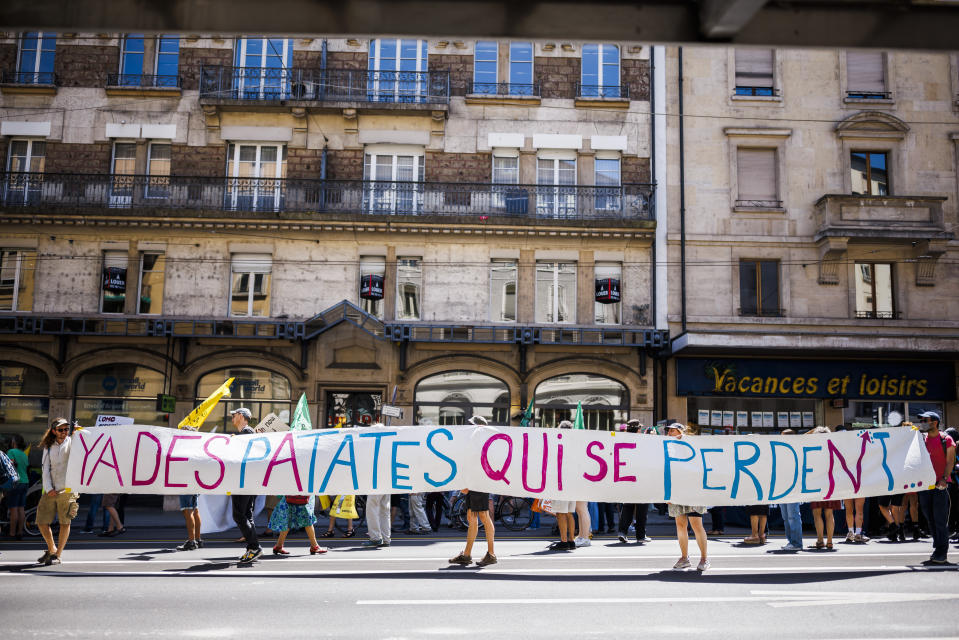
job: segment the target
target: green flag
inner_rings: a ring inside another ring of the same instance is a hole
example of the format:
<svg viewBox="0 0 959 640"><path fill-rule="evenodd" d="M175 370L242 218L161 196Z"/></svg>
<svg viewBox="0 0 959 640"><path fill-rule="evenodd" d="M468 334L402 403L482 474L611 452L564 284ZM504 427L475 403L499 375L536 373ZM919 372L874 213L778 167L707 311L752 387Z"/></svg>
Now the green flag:
<svg viewBox="0 0 959 640"><path fill-rule="evenodd" d="M533 421L534 417L534 398L531 398L528 406L524 413L522 418L520 422L520 427L526 427L530 426Z"/></svg>
<svg viewBox="0 0 959 640"><path fill-rule="evenodd" d="M290 425L290 430L311 430L312 427L306 395L303 393L299 400L293 415Z"/></svg>
<svg viewBox="0 0 959 640"><path fill-rule="evenodd" d="M577 406L575 417L573 423L575 429L585 429L583 411L582 406L582 402L580 401Z"/></svg>

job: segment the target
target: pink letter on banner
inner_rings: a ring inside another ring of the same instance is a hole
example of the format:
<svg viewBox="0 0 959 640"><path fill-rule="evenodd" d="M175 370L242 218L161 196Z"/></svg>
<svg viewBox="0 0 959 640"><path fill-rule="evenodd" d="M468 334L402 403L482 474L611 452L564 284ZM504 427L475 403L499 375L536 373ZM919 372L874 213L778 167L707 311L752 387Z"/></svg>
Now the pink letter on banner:
<svg viewBox="0 0 959 640"><path fill-rule="evenodd" d="M289 462L292 466L292 470L298 491L302 491L296 459L292 433L287 431L277 448L268 466L263 483L264 488L268 485L269 480L272 470L276 465ZM288 446L290 451L290 456L281 460L277 460L278 456L285 444Z"/></svg>
<svg viewBox="0 0 959 640"><path fill-rule="evenodd" d="M106 466L114 469L120 486L124 487L118 464L114 448L112 442L112 437L109 437L101 452L100 456L94 466L89 476L88 476L86 484L89 484L96 470L101 462ZM111 464L103 458L108 447L111 453L113 464Z"/></svg>
<svg viewBox="0 0 959 640"><path fill-rule="evenodd" d="M93 451L100 440L104 437L103 433L99 434L91 447L87 448L85 438L82 430L75 433L79 436L81 444L84 450L84 457L81 469L81 481L82 483L89 455Z"/></svg>
<svg viewBox="0 0 959 640"><path fill-rule="evenodd" d="M135 447L131 477L131 484L135 486L149 485L153 483L157 478L160 466L161 452L162 447L158 438L148 432L141 432L138 433ZM156 445L155 464L152 476L146 480L138 480L136 476L136 472L141 440L143 436L152 439Z"/></svg>
<svg viewBox="0 0 959 640"><path fill-rule="evenodd" d="M218 462L220 469L220 474L214 483L208 485L201 480L198 471L193 472L198 485L207 490L216 489L225 477L225 465L222 459L210 452L208 448L211 443L219 438L229 443L231 439L227 436L220 434L207 439L204 443L203 448L208 457Z"/></svg>
<svg viewBox="0 0 959 640"><path fill-rule="evenodd" d="M172 455L177 441L183 439L202 439L201 435L176 435L172 437L169 449L168 449L165 461L165 473L164 486L169 487L187 487L187 483L170 483L170 466L171 462L182 461L189 461L188 457L175 457Z"/></svg>
<svg viewBox="0 0 959 640"><path fill-rule="evenodd" d="M636 476L628 475L620 476L619 472L621 466L625 466L626 463L620 460L620 449L635 449L637 444L633 443L617 442L619 443L614 444L614 482L636 482Z"/></svg>
<svg viewBox="0 0 959 640"><path fill-rule="evenodd" d="M484 471L489 478L497 481L502 480L508 485L511 483L506 478L506 474L511 462L513 443L509 435L501 433L489 438L484 444L481 455L481 464ZM489 463L488 458L488 452L493 442L500 439L506 440L508 447L507 456L502 468L498 471L494 470Z"/></svg>
<svg viewBox="0 0 959 640"><path fill-rule="evenodd" d="M854 490L858 493L861 485L862 462L866 449L867 442L871 441L869 433L865 432L862 436L861 450L856 467L856 473L855 478L850 471L843 456L834 445L831 440L827 441L829 456L829 491L825 494L824 499L828 500L832 495L835 488L835 481L833 476L834 464L834 460L837 456L843 469L852 482Z"/></svg>
<svg viewBox="0 0 959 640"><path fill-rule="evenodd" d="M594 474L583 473L584 479L594 482L601 481L606 476L608 469L607 463L600 457L592 452L593 447L597 447L601 450L604 450L604 445L598 441L591 441L586 448L586 455L597 463L599 468L598 472Z"/></svg>
<svg viewBox="0 0 959 640"><path fill-rule="evenodd" d="M548 454L548 437L545 431L542 433L543 443L542 463L541 472L541 486L537 489L530 487L527 481L527 477L529 452L529 442L528 433L523 433L522 479L524 488L528 491L535 493L542 493L546 485L546 478Z"/></svg>

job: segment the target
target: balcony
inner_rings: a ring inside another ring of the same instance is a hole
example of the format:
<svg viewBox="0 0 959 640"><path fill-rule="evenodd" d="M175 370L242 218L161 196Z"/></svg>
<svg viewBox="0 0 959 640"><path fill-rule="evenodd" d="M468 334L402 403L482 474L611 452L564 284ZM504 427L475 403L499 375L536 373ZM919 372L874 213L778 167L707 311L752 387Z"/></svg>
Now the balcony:
<svg viewBox="0 0 959 640"><path fill-rule="evenodd" d="M520 185L342 180L285 179L173 176L18 173L2 173L2 203L5 208L71 209L86 208L134 211L137 216L148 215L148 210L236 211L231 217L259 217L255 214L332 215L386 217L436 217L483 223L497 218L507 222L606 220L624 222L647 222L653 220L653 184L631 184L615 187Z"/></svg>
<svg viewBox="0 0 959 640"><path fill-rule="evenodd" d="M5 94L12 94L17 93L26 94L55 95L59 80L54 72L18 72L4 71L0 77L0 89Z"/></svg>
<svg viewBox="0 0 959 640"><path fill-rule="evenodd" d="M500 103L519 104L531 104L538 105L541 101L541 87L539 83L526 84L514 83L473 82L469 86L469 92L466 97L466 103L471 104L495 104Z"/></svg>
<svg viewBox="0 0 959 640"><path fill-rule="evenodd" d="M142 95L156 96L161 95L180 96L181 80L177 75L125 74L108 74L105 88L107 95L115 96Z"/></svg>
<svg viewBox="0 0 959 640"><path fill-rule="evenodd" d="M873 196L838 194L826 194L816 202L814 215L817 228L816 240L832 237L854 240L926 240L933 236L942 238L945 233L942 204L947 198L932 196Z"/></svg>
<svg viewBox="0 0 959 640"><path fill-rule="evenodd" d="M399 71L373 71L349 69L284 69L244 67L204 66L201 71L199 92L201 103L218 105L282 103L293 106L325 106L334 108L355 107L357 103L385 108L407 108L434 109L441 105L448 105L450 93L449 72L444 70L421 72Z"/></svg>
<svg viewBox="0 0 959 640"><path fill-rule="evenodd" d="M579 107L588 107L592 106L629 108L629 85L584 85L576 82L575 89L575 105Z"/></svg>

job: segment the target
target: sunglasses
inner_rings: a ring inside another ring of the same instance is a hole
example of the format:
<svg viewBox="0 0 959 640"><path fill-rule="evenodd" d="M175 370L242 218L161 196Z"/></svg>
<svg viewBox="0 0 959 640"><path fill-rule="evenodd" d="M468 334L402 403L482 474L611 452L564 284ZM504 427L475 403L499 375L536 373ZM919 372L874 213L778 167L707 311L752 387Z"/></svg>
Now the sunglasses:
<svg viewBox="0 0 959 640"><path fill-rule="evenodd" d="M59 428L52 430L55 432L60 433L64 433L69 432L69 427L65 427L63 428Z"/></svg>

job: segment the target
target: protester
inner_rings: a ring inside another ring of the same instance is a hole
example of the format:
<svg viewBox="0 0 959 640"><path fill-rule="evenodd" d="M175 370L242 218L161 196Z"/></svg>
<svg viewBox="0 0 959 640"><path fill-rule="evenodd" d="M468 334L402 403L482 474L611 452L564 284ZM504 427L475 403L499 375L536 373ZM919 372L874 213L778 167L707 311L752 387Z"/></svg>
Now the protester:
<svg viewBox="0 0 959 640"><path fill-rule="evenodd" d="M574 546L579 547L590 546L592 534L591 527L591 518L588 507L588 501L575 501L575 505L574 509L578 520L578 532L574 539Z"/></svg>
<svg viewBox="0 0 959 640"><path fill-rule="evenodd" d="M704 506L694 506L675 504L671 502L666 504L669 516L675 518L677 537L681 553L680 559L674 564L673 569L677 570L690 568L691 564L688 555L688 526L692 527L700 552L700 561L696 569L701 572L707 570L711 564L707 556L707 536L702 521L702 516L708 509ZM666 436L681 439L687 431L687 427L680 423L671 423L666 430Z"/></svg>
<svg viewBox="0 0 959 640"><path fill-rule="evenodd" d="M622 503L618 531L618 541L624 544L628 543L628 534L629 528L635 520L635 537L638 544L652 541L646 534L647 519L649 507L648 503ZM638 419L631 419L624 425L626 433L639 433L644 427Z"/></svg>
<svg viewBox="0 0 959 640"><path fill-rule="evenodd" d="M70 424L65 418L60 417L54 420L40 441L40 447L43 451L41 464L43 491L37 509L37 522L42 536L47 546L45 553L38 559L39 563L47 566L60 563L63 550L69 538L71 521L77 516L79 494L66 491L66 472L71 449ZM54 544L51 527L54 517L59 519L60 526L58 544Z"/></svg>
<svg viewBox="0 0 959 640"><path fill-rule="evenodd" d="M109 513L102 509L102 504L103 494L92 494L90 497L90 504L89 504L84 527L81 533L94 534L94 525L98 513L102 512L102 522L101 531L107 531L110 519Z"/></svg>
<svg viewBox="0 0 959 640"><path fill-rule="evenodd" d="M950 499L950 505L957 504L956 508L951 508L948 526L951 535L953 535L952 541L957 542L955 535L959 534L959 476L957 476L957 469L954 465L952 475L952 481L948 486L948 491ZM951 427L944 431L955 442L959 445L959 429Z"/></svg>
<svg viewBox="0 0 959 640"><path fill-rule="evenodd" d="M865 497L859 497L844 500L845 518L847 527L846 542L863 543L867 542L871 539L863 533L863 526L865 503Z"/></svg>
<svg viewBox="0 0 959 640"><path fill-rule="evenodd" d="M596 502L597 510L597 533L613 533L616 528L614 503L608 502Z"/></svg>
<svg viewBox="0 0 959 640"><path fill-rule="evenodd" d="M717 536L724 535L724 507L721 506L711 507L708 511L711 517L712 527L706 534L710 536Z"/></svg>
<svg viewBox="0 0 959 640"><path fill-rule="evenodd" d="M815 527L817 535L817 541L814 545L816 549L833 549L833 536L835 524L834 511L842 508L842 502L839 500L830 500L828 501L814 501L810 503ZM823 426L819 426L812 429L806 433L813 434L827 434L831 433L830 428Z"/></svg>
<svg viewBox="0 0 959 640"><path fill-rule="evenodd" d="M750 519L751 535L745 538L742 542L748 545L761 545L766 543L766 528L769 511L769 505L763 505L750 505L746 507L746 512Z"/></svg>
<svg viewBox="0 0 959 640"><path fill-rule="evenodd" d="M233 519L240 531L246 544L246 552L238 559L241 564L251 563L263 554L259 544L254 519L254 511L255 495L239 495L235 494L231 496L232 503ZM252 413L248 408L243 407L230 411L233 424L239 435L249 435L255 433L249 422L252 418Z"/></svg>
<svg viewBox="0 0 959 640"><path fill-rule="evenodd" d="M270 530L276 532L277 536L276 543L273 548L273 555L287 556L291 554L283 547L290 529L304 529L310 542L310 555L325 554L329 549L319 546L316 537L314 527L316 520L314 512L315 504L315 496L307 496L289 495L279 499L271 514L268 525Z"/></svg>
<svg viewBox="0 0 959 640"><path fill-rule="evenodd" d="M780 503L779 506L783 520L787 542L781 549L784 551L793 552L801 551L803 547L802 534L802 526L799 501L790 503ZM781 435L795 435L795 431L791 429L781 431Z"/></svg>
<svg viewBox="0 0 959 640"><path fill-rule="evenodd" d="M179 495L179 502L180 510L183 515L187 532L187 540L176 549L180 551L189 551L204 547L204 542L201 536L201 520L198 505L199 494L191 494L189 495Z"/></svg>
<svg viewBox="0 0 959 640"><path fill-rule="evenodd" d="M101 537L113 537L126 532L125 527L122 522L119 514L117 510L117 506L120 499L120 494L103 494L102 507L109 516L110 519L108 528L98 534Z"/></svg>
<svg viewBox="0 0 959 640"><path fill-rule="evenodd" d="M432 530L425 508L426 493L411 493L408 498L409 502L410 518L410 525L407 534L429 534Z"/></svg>
<svg viewBox="0 0 959 640"><path fill-rule="evenodd" d="M574 519L572 514L576 507L575 501L563 500L551 500L552 511L556 519L560 540L549 545L549 549L554 550L574 550L578 546L574 540L575 526ZM573 429L573 424L569 420L563 420L556 426L561 429Z"/></svg>
<svg viewBox="0 0 959 640"><path fill-rule="evenodd" d="M898 540L905 541L904 524L904 515L903 502L904 494L896 494L886 495L878 497L878 505L881 513L886 521L886 536L890 542L895 542Z"/></svg>
<svg viewBox="0 0 959 640"><path fill-rule="evenodd" d="M925 445L931 459L935 473L935 485L919 492L919 503L933 538L933 552L927 563L939 565L949 563L947 558L949 539L948 522L950 506L947 486L952 482L951 474L955 465L955 443L951 437L939 431L940 417L938 413L930 411L920 414L919 430L925 434Z"/></svg>
<svg viewBox="0 0 959 640"><path fill-rule="evenodd" d="M450 564L469 565L472 561L471 554L473 545L478 533L478 521L482 520L484 527L484 532L487 544L487 551L483 558L476 562L477 566L483 567L497 562L494 547L494 537L495 533L494 526L489 510L489 494L482 492L476 492L465 489L461 492L466 494L467 504L467 540L463 551L455 557L450 559Z"/></svg>
<svg viewBox="0 0 959 640"><path fill-rule="evenodd" d="M361 544L367 547L388 547L391 543L391 494L372 494L367 496L366 505L366 518L369 539ZM383 423L375 423L372 427L383 427Z"/></svg>
<svg viewBox="0 0 959 640"><path fill-rule="evenodd" d="M12 434L10 441L10 446L7 451L8 456L16 468L18 477L13 487L6 493L6 499L9 512L9 536L17 540L21 540L24 534L26 494L29 485L28 474L28 460L25 450L25 443L23 437L19 434Z"/></svg>
<svg viewBox="0 0 959 640"><path fill-rule="evenodd" d="M336 496L330 496L331 502L329 511L330 513L329 517L328 530L320 537L328 538L332 538L336 536L334 530L337 517L333 514ZM353 523L353 518L340 518L341 520L345 520L348 528L343 537L354 537L356 534Z"/></svg>

